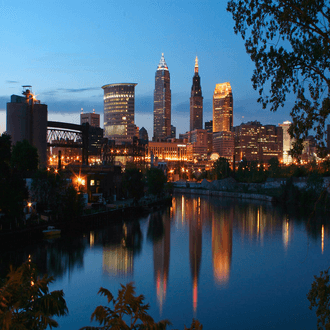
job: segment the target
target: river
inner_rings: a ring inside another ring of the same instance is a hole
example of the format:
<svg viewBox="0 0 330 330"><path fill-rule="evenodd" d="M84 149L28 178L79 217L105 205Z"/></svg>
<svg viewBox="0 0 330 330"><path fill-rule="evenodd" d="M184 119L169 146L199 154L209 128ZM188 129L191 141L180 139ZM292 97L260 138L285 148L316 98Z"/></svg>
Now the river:
<svg viewBox="0 0 330 330"><path fill-rule="evenodd" d="M324 220L318 219L317 223L308 222L308 218L285 212L268 203L189 195L175 195L171 207L165 208L142 218L110 225L83 233L72 234L62 233L61 237L53 240L42 240L27 245L1 251L0 269L3 274L10 264L18 265L30 255L41 273L48 273L56 278L50 290L63 289L69 310L69 316L57 318L61 329L71 330L90 325L90 316L97 305L106 305L106 298L97 295L99 288L104 287L116 294L121 284L134 282L137 294L144 294L146 302L150 304L150 314L155 320L168 319L174 324L169 329L183 329L184 325L190 326L192 318L196 318L208 329L316 329L316 311L310 311L307 296L315 276L330 266L329 224Z"/></svg>

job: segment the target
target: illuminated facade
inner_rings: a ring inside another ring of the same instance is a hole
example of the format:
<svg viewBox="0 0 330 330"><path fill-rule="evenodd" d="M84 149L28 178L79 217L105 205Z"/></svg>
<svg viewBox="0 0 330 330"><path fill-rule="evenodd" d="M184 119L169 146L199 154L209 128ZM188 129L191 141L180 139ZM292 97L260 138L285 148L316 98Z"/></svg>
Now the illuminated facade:
<svg viewBox="0 0 330 330"><path fill-rule="evenodd" d="M198 59L196 55L195 64L195 70L194 68L195 73L193 78L193 82L191 91L190 104L190 131L192 131L196 129L202 129L203 127L203 100L199 74Z"/></svg>
<svg viewBox="0 0 330 330"><path fill-rule="evenodd" d="M293 140L289 134L288 130L291 124L291 122L290 121L286 121L281 124L278 125L281 127L282 127L283 133L283 163L286 164L291 164L293 160L291 155L289 153L292 146Z"/></svg>
<svg viewBox="0 0 330 330"><path fill-rule="evenodd" d="M150 161L152 154L153 156L154 157L158 157L159 160L174 161L183 161L187 160L187 148L186 144L182 144L181 142L152 142L150 141L148 145L148 158Z"/></svg>
<svg viewBox="0 0 330 330"><path fill-rule="evenodd" d="M229 82L224 82L226 83L216 84L216 85L213 97L213 132L230 131L233 125L233 102L232 89Z"/></svg>
<svg viewBox="0 0 330 330"><path fill-rule="evenodd" d="M234 145L234 133L230 131L220 131L222 132L217 132L213 133L213 152L219 153L219 157L223 157L227 159L229 162L233 162L234 150L235 150Z"/></svg>
<svg viewBox="0 0 330 330"><path fill-rule="evenodd" d="M235 161L239 161L244 158L248 161L257 161L268 162L271 158L275 157L282 161L283 145L283 129L274 125L263 125L257 121L244 123L234 128L235 136Z"/></svg>
<svg viewBox="0 0 330 330"><path fill-rule="evenodd" d="M206 130L200 129L195 129L195 130L188 132L187 156L187 161L194 161L196 162L202 160L207 160L207 154L208 142L207 137L208 139L208 134Z"/></svg>
<svg viewBox="0 0 330 330"><path fill-rule="evenodd" d="M163 53L156 72L155 77L154 104L154 131L153 140L155 141L158 139L165 139L171 136L171 101L170 78L170 74L166 63L164 57Z"/></svg>
<svg viewBox="0 0 330 330"><path fill-rule="evenodd" d="M136 134L136 127L134 123L135 93L135 89L136 83L123 83L119 84L109 84L102 87L104 90L104 137L116 141L116 144L127 143L131 143L133 138Z"/></svg>

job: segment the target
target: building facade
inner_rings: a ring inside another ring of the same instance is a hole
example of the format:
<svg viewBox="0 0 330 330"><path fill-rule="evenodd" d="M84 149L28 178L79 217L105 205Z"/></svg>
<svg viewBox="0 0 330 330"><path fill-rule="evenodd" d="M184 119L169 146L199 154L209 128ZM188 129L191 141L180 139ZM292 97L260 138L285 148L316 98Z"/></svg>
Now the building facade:
<svg viewBox="0 0 330 330"><path fill-rule="evenodd" d="M233 126L233 100L232 89L229 82L224 82L226 83L216 84L216 85L213 97L213 132L230 131Z"/></svg>
<svg viewBox="0 0 330 330"><path fill-rule="evenodd" d="M187 161L193 162L197 163L199 161L203 161L207 160L207 149L208 145L207 140L208 134L206 130L202 129L195 129L195 130L188 132L187 156Z"/></svg>
<svg viewBox="0 0 330 330"><path fill-rule="evenodd" d="M155 76L154 104L154 120L153 125L154 129L153 140L155 141L158 139L165 139L171 136L171 99L170 78L170 74L166 63L164 58L164 54L162 54Z"/></svg>
<svg viewBox="0 0 330 330"><path fill-rule="evenodd" d="M291 123L290 121L286 121L281 124L278 125L281 127L282 127L283 133L283 163L286 164L291 164L293 160L291 154L290 156L290 151L292 147L293 140L290 135L288 131L289 127L290 127Z"/></svg>
<svg viewBox="0 0 330 330"><path fill-rule="evenodd" d="M244 157L248 161L268 162L271 158L276 157L281 161L283 152L283 129L274 125L263 125L257 121L253 122L243 123L241 125L234 128L235 138L235 162L241 161Z"/></svg>
<svg viewBox="0 0 330 330"><path fill-rule="evenodd" d="M135 89L136 83L120 83L116 84L109 84L102 87L104 91L104 136L110 140L115 140L116 144L131 143L133 138L136 134L136 127L134 123L135 109Z"/></svg>
<svg viewBox="0 0 330 330"><path fill-rule="evenodd" d="M159 161L175 161L173 162L182 161L186 161L187 159L187 145L181 142L156 142L150 141L148 145L148 155L147 157L150 162L157 157Z"/></svg>
<svg viewBox="0 0 330 330"><path fill-rule="evenodd" d="M195 64L195 70L194 68L195 73L193 78L193 82L191 90L190 105L190 131L192 131L196 129L203 129L203 100L201 87L200 80L199 72L198 59L196 55Z"/></svg>
<svg viewBox="0 0 330 330"><path fill-rule="evenodd" d="M48 114L47 105L40 103L32 92L31 86L23 86L23 96L11 95L11 102L7 103L7 108L6 117L7 121L6 126L6 130L11 136L13 146L17 142L25 139L33 146L37 148L40 166L47 166L47 122Z"/></svg>
<svg viewBox="0 0 330 330"><path fill-rule="evenodd" d="M220 131L222 132L217 132L213 133L213 152L215 152L221 157L225 158L231 163L233 162L234 152L234 133L230 131Z"/></svg>
<svg viewBox="0 0 330 330"><path fill-rule="evenodd" d="M80 125L81 125L85 123L89 123L90 126L96 127L100 127L100 115L95 113L95 109L93 109L93 113L83 113L83 109L82 109L80 117Z"/></svg>

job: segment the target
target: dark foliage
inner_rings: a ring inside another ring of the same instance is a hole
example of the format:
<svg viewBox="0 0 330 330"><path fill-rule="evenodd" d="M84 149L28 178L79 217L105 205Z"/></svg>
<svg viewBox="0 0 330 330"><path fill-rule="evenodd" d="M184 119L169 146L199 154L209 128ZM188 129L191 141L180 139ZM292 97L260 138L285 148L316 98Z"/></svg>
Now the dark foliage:
<svg viewBox="0 0 330 330"><path fill-rule="evenodd" d="M289 93L293 93L296 98L295 103L291 111L292 124L288 130L295 139L293 150L295 154L300 154L303 148L302 142L313 128L315 132L315 137L318 143L320 155L325 153L324 137L325 131L325 124L330 112L330 77L329 73L330 63L329 59L330 43L330 13L329 2L324 0L283 0L279 1L269 0L229 0L227 10L231 12L235 23L234 30L236 34L240 34L245 41L246 50L255 64L255 69L252 77L253 87L258 90L260 96L258 100L265 109L270 104L270 110L275 111L284 106Z"/></svg>

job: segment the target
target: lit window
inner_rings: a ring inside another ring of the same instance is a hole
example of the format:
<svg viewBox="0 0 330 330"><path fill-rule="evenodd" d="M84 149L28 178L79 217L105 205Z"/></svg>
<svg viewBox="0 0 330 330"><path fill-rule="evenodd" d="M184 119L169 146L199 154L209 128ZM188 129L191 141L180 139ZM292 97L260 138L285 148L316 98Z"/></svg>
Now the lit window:
<svg viewBox="0 0 330 330"><path fill-rule="evenodd" d="M90 186L94 186L95 185L95 181L94 180L90 180Z"/></svg>

